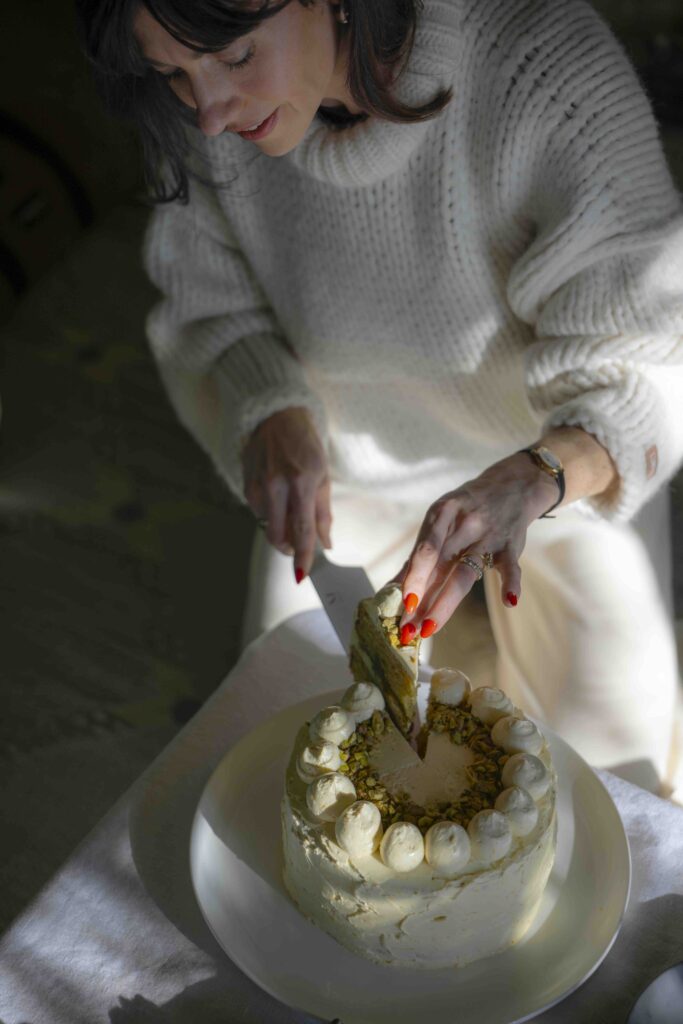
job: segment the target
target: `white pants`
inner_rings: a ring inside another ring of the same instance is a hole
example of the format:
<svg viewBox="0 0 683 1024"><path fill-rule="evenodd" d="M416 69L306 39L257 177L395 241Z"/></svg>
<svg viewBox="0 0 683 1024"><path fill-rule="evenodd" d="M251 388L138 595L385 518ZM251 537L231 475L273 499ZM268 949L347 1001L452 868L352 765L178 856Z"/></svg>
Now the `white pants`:
<svg viewBox="0 0 683 1024"><path fill-rule="evenodd" d="M522 592L517 608L507 609L500 600L500 577L494 570L485 576L486 602L497 649L496 682L516 704L558 733L595 767L609 767L656 792L661 779L672 783L673 733L679 690L676 650L671 617L671 558L667 491L660 494L632 524L616 525L589 518L568 507L553 520L541 520L531 525L522 559ZM397 573L411 550L426 508L382 503L361 496L335 497L332 561L363 565L376 589ZM295 585L292 562L271 548L259 533L255 539L243 631L244 643L298 611L320 606L310 579ZM436 666L449 664L449 637L458 627L458 611L434 639L431 661Z"/></svg>

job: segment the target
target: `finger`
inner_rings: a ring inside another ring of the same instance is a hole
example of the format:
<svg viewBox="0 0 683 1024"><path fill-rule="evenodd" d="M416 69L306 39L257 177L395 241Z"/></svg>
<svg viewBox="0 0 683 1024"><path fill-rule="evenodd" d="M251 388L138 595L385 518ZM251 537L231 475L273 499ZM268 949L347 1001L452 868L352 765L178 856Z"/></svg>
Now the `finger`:
<svg viewBox="0 0 683 1024"><path fill-rule="evenodd" d="M433 601L424 601L425 608L420 630L421 636L426 637L438 632L445 625L464 598L470 591L475 582L480 578L478 573L464 563L458 562L446 580Z"/></svg>
<svg viewBox="0 0 683 1024"><path fill-rule="evenodd" d="M455 530L446 537L436 563L430 576L423 585L419 600L407 601L406 610L400 624L402 626L409 623L421 622L426 613L426 608L433 604L444 583L458 562L463 551L473 543L483 544L484 540L481 537L482 524L479 516L475 514L467 514ZM405 580L404 591L406 597L415 591L411 588L412 578Z"/></svg>
<svg viewBox="0 0 683 1024"><path fill-rule="evenodd" d="M332 521L331 508L331 488L329 480L327 478L318 488L315 499L315 514L317 535L324 548L328 549L332 548L331 533L330 533Z"/></svg>
<svg viewBox="0 0 683 1024"><path fill-rule="evenodd" d="M473 574L474 583L479 578L478 574L471 566L461 561L462 557L459 551L455 552L448 552L450 537L444 546L445 557L440 560L428 584L417 614L418 626L422 625L423 621L433 615L433 610L445 586L449 585L456 570L460 570L464 574L462 578L466 584L469 579L469 573ZM468 583L467 588L463 590L463 598L473 584ZM473 560L478 563L476 556Z"/></svg>
<svg viewBox="0 0 683 1024"><path fill-rule="evenodd" d="M461 517L456 527L449 535L444 545L444 556L451 561L459 557L469 549L476 545L477 550L487 550L485 535L486 526L480 514L476 511L472 511Z"/></svg>
<svg viewBox="0 0 683 1024"><path fill-rule="evenodd" d="M287 531L294 550L294 571L297 582L301 581L309 572L313 562L317 537L315 496L314 487L310 479L300 479L293 482L290 492Z"/></svg>
<svg viewBox="0 0 683 1024"><path fill-rule="evenodd" d="M521 570L516 553L509 548L505 548L498 556L496 560L496 566L501 578L501 597L504 605L511 608L516 606L521 595Z"/></svg>
<svg viewBox="0 0 683 1024"><path fill-rule="evenodd" d="M245 482L244 491L247 504L257 520L265 521L267 518L266 512L267 508L267 502L262 488L256 480L254 479Z"/></svg>
<svg viewBox="0 0 683 1024"><path fill-rule="evenodd" d="M283 477L277 476L266 482L266 506L264 518L266 522L266 536L270 543L279 550L282 554L291 555L293 550L288 538L286 526L289 486Z"/></svg>
<svg viewBox="0 0 683 1024"><path fill-rule="evenodd" d="M400 628L410 625L420 626L427 613L427 609L434 604L441 590L449 576L453 571L458 562L458 556L447 551L449 542L447 539L440 556L432 573L424 586L419 601L416 595L412 603L407 599L412 592L407 590L406 609L399 623Z"/></svg>
<svg viewBox="0 0 683 1024"><path fill-rule="evenodd" d="M457 503L453 501L445 501L444 503L428 510L419 532L415 545L408 560L409 564L403 583L404 600L413 594L420 598L424 591L437 563L445 540L454 524L458 509ZM414 615L414 611L405 615L405 621L409 622Z"/></svg>
<svg viewBox="0 0 683 1024"><path fill-rule="evenodd" d="M393 577L386 581L384 587L391 585L402 585L408 571L409 561L406 560L400 570Z"/></svg>

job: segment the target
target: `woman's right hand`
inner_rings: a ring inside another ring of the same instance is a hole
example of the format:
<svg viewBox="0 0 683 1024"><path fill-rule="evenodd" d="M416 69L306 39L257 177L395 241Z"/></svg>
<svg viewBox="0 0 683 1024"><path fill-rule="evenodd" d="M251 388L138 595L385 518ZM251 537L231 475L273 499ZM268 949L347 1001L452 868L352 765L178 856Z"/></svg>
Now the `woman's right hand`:
<svg viewBox="0 0 683 1024"><path fill-rule="evenodd" d="M274 413L257 427L247 441L242 452L242 464L245 496L250 507L258 519L266 522L266 537L281 553L294 556L294 573L298 583L310 571L318 537L325 548L331 547L330 532L331 521L330 486L326 453L309 412L304 408L294 407Z"/></svg>

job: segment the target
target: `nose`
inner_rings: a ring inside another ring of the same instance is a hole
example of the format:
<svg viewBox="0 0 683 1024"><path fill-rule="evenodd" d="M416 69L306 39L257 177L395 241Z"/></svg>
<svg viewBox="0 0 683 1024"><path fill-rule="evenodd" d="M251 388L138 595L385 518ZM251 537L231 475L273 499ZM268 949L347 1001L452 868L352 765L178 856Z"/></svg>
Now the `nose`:
<svg viewBox="0 0 683 1024"><path fill-rule="evenodd" d="M238 104L237 98L230 95L230 87L225 81L205 80L200 81L196 80L193 84L193 93L197 114L197 120L199 128L205 135L210 137L220 135L228 125L234 122L236 109Z"/></svg>

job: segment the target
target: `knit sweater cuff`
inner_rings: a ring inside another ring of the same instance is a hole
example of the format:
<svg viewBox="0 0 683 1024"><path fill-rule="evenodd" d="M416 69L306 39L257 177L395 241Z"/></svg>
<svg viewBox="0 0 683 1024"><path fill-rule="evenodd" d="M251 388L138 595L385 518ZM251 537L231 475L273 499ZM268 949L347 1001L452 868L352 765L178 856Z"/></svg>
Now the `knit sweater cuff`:
<svg viewBox="0 0 683 1024"><path fill-rule="evenodd" d="M241 501L246 502L243 490L241 455L244 445L256 427L274 413L293 407L303 407L309 411L324 447L327 446L328 433L324 407L308 386L301 366L280 339L266 333L248 337L233 345L217 363L214 370L214 377L219 391L221 420L218 433L218 445L214 457L218 471Z"/></svg>
<svg viewBox="0 0 683 1024"><path fill-rule="evenodd" d="M544 423L543 432L562 426L580 427L593 436L609 453L615 465L619 478L616 486L603 495L597 495L577 502L576 507L587 514L616 522L627 521L664 485L677 468L676 453L679 449L673 425L666 423L657 402L657 397L641 379L619 393L594 392L582 395L564 404L553 412ZM651 392L646 396L642 392L646 389Z"/></svg>

